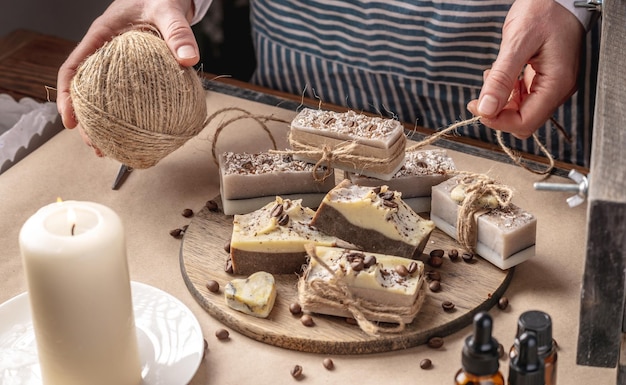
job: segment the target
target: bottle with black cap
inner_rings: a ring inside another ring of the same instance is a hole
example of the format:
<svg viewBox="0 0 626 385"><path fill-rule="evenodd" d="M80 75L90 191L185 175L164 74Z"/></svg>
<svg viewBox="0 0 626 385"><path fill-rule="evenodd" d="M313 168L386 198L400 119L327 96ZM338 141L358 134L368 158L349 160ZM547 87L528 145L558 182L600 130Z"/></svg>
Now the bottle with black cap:
<svg viewBox="0 0 626 385"><path fill-rule="evenodd" d="M552 336L552 323L551 318L546 312L535 310L531 310L523 313L519 316L518 321L516 337L513 345L510 350L509 356L512 361L519 352L519 338L524 332L531 331L536 335L538 355L544 364L545 380L545 385L556 385L557 359L557 348Z"/></svg>
<svg viewBox="0 0 626 385"><path fill-rule="evenodd" d="M509 366L508 385L545 385L544 366L543 360L538 356L538 341L534 332L528 331L523 333L518 339L519 350L517 355L511 360Z"/></svg>
<svg viewBox="0 0 626 385"><path fill-rule="evenodd" d="M485 312L477 313L473 320L474 330L474 334L466 338L464 347L462 353L462 367L457 373L455 377L455 385L505 385L503 374L499 371L499 366L498 341L492 337L493 322L491 316Z"/></svg>

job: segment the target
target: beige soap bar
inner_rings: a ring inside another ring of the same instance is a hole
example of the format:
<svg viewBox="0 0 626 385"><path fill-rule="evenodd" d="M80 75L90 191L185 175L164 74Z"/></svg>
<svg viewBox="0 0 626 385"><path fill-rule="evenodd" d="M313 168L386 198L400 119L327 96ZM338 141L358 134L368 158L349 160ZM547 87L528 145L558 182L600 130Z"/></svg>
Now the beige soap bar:
<svg viewBox="0 0 626 385"><path fill-rule="evenodd" d="M417 254L421 254L435 226L433 222L422 218L401 199L401 194L386 187L388 186L374 187L358 186L345 179L328 193L324 198L313 219L311 224L327 234L332 234L367 251L385 253L410 258Z"/></svg>
<svg viewBox="0 0 626 385"><path fill-rule="evenodd" d="M347 286L354 297L368 302L374 306L383 305L403 309L403 317L402 321L408 323L412 322L425 296L424 289L424 264L420 261L385 254L364 252L341 248L317 246L314 249L314 254L334 272L341 271L341 279ZM339 304L328 306L310 299L311 291L311 285L299 285L299 297L303 310L323 314L348 317L352 316L350 312ZM316 281L326 285L332 285L333 275L314 258L311 258L307 272L303 278L307 284ZM384 314L379 314L377 318L367 318L371 321L390 321Z"/></svg>
<svg viewBox="0 0 626 385"><path fill-rule="evenodd" d="M479 216L477 222L477 238L476 251L480 255L502 269L507 269L533 256L535 252L536 227L537 221L535 216L512 204L505 208L497 207L497 200L488 198L483 201L483 206L491 209ZM457 239L457 218L460 200L463 196L463 188L460 177L454 177L432 188L432 197L431 218L440 229L452 237Z"/></svg>
<svg viewBox="0 0 626 385"><path fill-rule="evenodd" d="M277 294L274 276L264 271L259 271L246 278L236 279L231 280L225 287L224 292L226 303L231 308L246 314L261 318L267 318L272 310Z"/></svg>
<svg viewBox="0 0 626 385"><path fill-rule="evenodd" d="M333 159L333 166L340 169L386 180L390 179L403 164L406 141L402 124L397 120L372 117L351 111L341 113L330 111L305 108L291 122L290 145L295 152L294 157L314 163L322 158L322 150L326 148L340 156ZM342 150L352 157L348 159L341 158ZM318 149L317 153L312 153L311 149ZM307 151L310 153L302 153L298 151Z"/></svg>
<svg viewBox="0 0 626 385"><path fill-rule="evenodd" d="M228 215L243 214L254 211L273 201L277 195L293 200L302 198L304 206L316 208L327 191L334 187L335 181L333 170L329 170L327 177L321 178L326 169L316 170L321 175L316 179L313 174L314 165L300 160L294 160L291 155L264 153L239 153L227 152L220 155L219 159L220 187L224 213Z"/></svg>

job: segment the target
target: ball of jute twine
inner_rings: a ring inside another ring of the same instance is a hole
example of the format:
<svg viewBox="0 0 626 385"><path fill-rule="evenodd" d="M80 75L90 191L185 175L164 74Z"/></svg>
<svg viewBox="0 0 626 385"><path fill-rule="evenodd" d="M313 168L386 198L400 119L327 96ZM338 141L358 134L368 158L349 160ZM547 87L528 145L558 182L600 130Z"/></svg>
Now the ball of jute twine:
<svg viewBox="0 0 626 385"><path fill-rule="evenodd" d="M143 29L125 32L115 37L86 59L79 67L72 81L70 91L77 120L94 146L102 151L105 156L113 158L133 168L149 168L203 130L207 116L205 94L200 78L193 68L180 66L164 41L152 30Z"/></svg>

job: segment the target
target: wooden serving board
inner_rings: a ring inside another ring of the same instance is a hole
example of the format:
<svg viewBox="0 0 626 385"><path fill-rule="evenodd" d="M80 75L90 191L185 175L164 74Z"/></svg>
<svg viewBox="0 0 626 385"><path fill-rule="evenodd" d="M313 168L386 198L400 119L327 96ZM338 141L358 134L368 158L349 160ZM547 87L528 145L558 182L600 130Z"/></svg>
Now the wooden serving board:
<svg viewBox="0 0 626 385"><path fill-rule="evenodd" d="M261 319L235 311L228 307L224 298L223 289L231 279L242 277L226 273L224 269L228 254L224 248L231 238L233 217L210 211L205 207L195 215L183 237L180 256L181 271L187 287L198 302L207 312L228 327L258 341L293 350L329 354L358 354L390 351L408 348L424 343L434 336L444 337L472 323L473 316L479 311L490 309L504 293L513 275L513 269L503 271L479 257L475 257L472 264L462 261L452 262L446 255L442 267L434 268L426 265L426 271L437 270L441 275L441 291L434 293L428 289L424 305L413 323L409 324L402 333L385 334L375 337L362 332L358 326L347 323L344 318L313 314L315 326L306 328L300 321L300 317L292 315L289 310L289 305L297 300L297 275L275 275L277 296L274 308L267 319ZM421 258L426 263L429 250L459 248L457 242L439 230L435 229ZM216 280L220 285L220 293L212 293L205 287L208 280ZM455 303L454 311L445 312L441 305L445 300Z"/></svg>

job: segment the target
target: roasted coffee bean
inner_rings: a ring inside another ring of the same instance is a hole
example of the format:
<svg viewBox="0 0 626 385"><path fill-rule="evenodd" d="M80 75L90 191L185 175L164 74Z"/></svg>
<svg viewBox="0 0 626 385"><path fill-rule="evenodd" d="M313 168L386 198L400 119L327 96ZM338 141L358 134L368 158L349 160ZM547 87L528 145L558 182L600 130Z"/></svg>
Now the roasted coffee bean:
<svg viewBox="0 0 626 385"><path fill-rule="evenodd" d="M430 257L434 257L443 258L444 254L444 250L440 249L434 249L429 253Z"/></svg>
<svg viewBox="0 0 626 385"><path fill-rule="evenodd" d="M432 281L441 281L441 274L437 271L429 271L426 273L426 277Z"/></svg>
<svg viewBox="0 0 626 385"><path fill-rule="evenodd" d="M443 338L439 337L431 337L428 341L427 343L428 347L435 349L441 348L444 344L444 342Z"/></svg>
<svg viewBox="0 0 626 385"><path fill-rule="evenodd" d="M463 261L468 262L472 262L474 258L474 255L475 254L466 252L467 253L463 253L462 256Z"/></svg>
<svg viewBox="0 0 626 385"><path fill-rule="evenodd" d="M289 310L291 314L296 315L298 315L302 313L301 305L298 303L291 303L289 306Z"/></svg>
<svg viewBox="0 0 626 385"><path fill-rule="evenodd" d="M351 325L358 325L358 323L355 318L349 317L345 319L346 323L347 323Z"/></svg>
<svg viewBox="0 0 626 385"><path fill-rule="evenodd" d="M334 364L333 360L329 358L325 358L323 361L323 366L328 370L333 370L334 368Z"/></svg>
<svg viewBox="0 0 626 385"><path fill-rule="evenodd" d="M300 320L303 325L307 327L311 327L315 325L315 323L312 317L308 314L304 314L300 319Z"/></svg>
<svg viewBox="0 0 626 385"><path fill-rule="evenodd" d="M395 268L396 273L402 277L405 277L409 275L409 272L406 266L404 265L396 265Z"/></svg>
<svg viewBox="0 0 626 385"><path fill-rule="evenodd" d="M505 354L504 346L500 343L498 345L498 355L499 359L500 359L504 358Z"/></svg>
<svg viewBox="0 0 626 385"><path fill-rule="evenodd" d="M434 280L429 283L429 289L433 292L439 292L441 289L441 285L440 281L436 280Z"/></svg>
<svg viewBox="0 0 626 385"><path fill-rule="evenodd" d="M418 267L417 263L414 261L410 263L407 269L409 274L412 274L416 272Z"/></svg>
<svg viewBox="0 0 626 385"><path fill-rule="evenodd" d="M278 218L282 215L283 211L283 205L281 204L276 204L272 209L270 212L271 217L275 217Z"/></svg>
<svg viewBox="0 0 626 385"><path fill-rule="evenodd" d="M177 239L181 239L184 233L184 232L182 229L178 228L176 229L174 229L169 232L171 236Z"/></svg>
<svg viewBox="0 0 626 385"><path fill-rule="evenodd" d="M281 226L286 226L289 222L289 217L287 214L283 214L278 220L278 224Z"/></svg>
<svg viewBox="0 0 626 385"><path fill-rule="evenodd" d="M454 261L458 260L459 256L459 253L457 249L452 249L448 251L448 256L450 260Z"/></svg>
<svg viewBox="0 0 626 385"><path fill-rule="evenodd" d="M384 200L389 201L387 200L392 200L394 196L394 192L392 191L387 190L387 191L380 193L379 192L379 197Z"/></svg>
<svg viewBox="0 0 626 385"><path fill-rule="evenodd" d="M292 377L297 378L301 377L303 372L303 368L299 365L295 365L291 370L290 374L291 372Z"/></svg>
<svg viewBox="0 0 626 385"><path fill-rule="evenodd" d="M383 200L383 205L392 209L398 208L398 204L395 202L391 200Z"/></svg>
<svg viewBox="0 0 626 385"><path fill-rule="evenodd" d="M183 217L189 218L193 216L194 214L193 210L188 208L185 208L181 213Z"/></svg>
<svg viewBox="0 0 626 385"><path fill-rule="evenodd" d="M222 329L218 329L215 333L215 336L220 340L225 340L229 338L229 334L228 330L221 328Z"/></svg>
<svg viewBox="0 0 626 385"><path fill-rule="evenodd" d="M219 292L219 290L220 286L218 282L214 280L209 280L206 285L207 288L210 292L215 293Z"/></svg>
<svg viewBox="0 0 626 385"><path fill-rule="evenodd" d="M454 310L455 306L455 304L450 301L444 301L442 304L442 308L446 311L450 311Z"/></svg>
<svg viewBox="0 0 626 385"><path fill-rule="evenodd" d="M377 262L377 260L375 256L371 255L367 255L364 259L363 261L364 263L364 267L367 268L368 268L376 264Z"/></svg>
<svg viewBox="0 0 626 385"><path fill-rule="evenodd" d="M205 205L209 211L215 212L219 210L219 208L216 202L212 200L208 200Z"/></svg>
<svg viewBox="0 0 626 385"><path fill-rule="evenodd" d="M497 305L500 310L504 310L508 307L509 303L509 301L507 297L503 296L498 301Z"/></svg>
<svg viewBox="0 0 626 385"><path fill-rule="evenodd" d="M364 263L363 259L357 258L350 262L350 266L353 271L357 271L358 272L363 270L365 266Z"/></svg>
<svg viewBox="0 0 626 385"><path fill-rule="evenodd" d="M226 260L224 271L229 274L233 274L234 270L233 271L232 261L230 257Z"/></svg>
<svg viewBox="0 0 626 385"><path fill-rule="evenodd" d="M430 369L432 366L432 362L430 359L426 358L420 361L420 368L423 369Z"/></svg>
<svg viewBox="0 0 626 385"><path fill-rule="evenodd" d="M381 190L381 187L379 186L375 187L372 190L375 194L379 194Z"/></svg>
<svg viewBox="0 0 626 385"><path fill-rule="evenodd" d="M223 246L224 250L228 253L230 253L231 245L230 241L226 241Z"/></svg>
<svg viewBox="0 0 626 385"><path fill-rule="evenodd" d="M438 268L439 267L443 264L443 260L441 257L435 256L431 256L430 258L429 256L428 262L427 262L430 266Z"/></svg>
<svg viewBox="0 0 626 385"><path fill-rule="evenodd" d="M365 254L361 252L355 251L351 251L347 253L345 258L349 262L355 261L353 260L357 259L363 259L365 258Z"/></svg>

